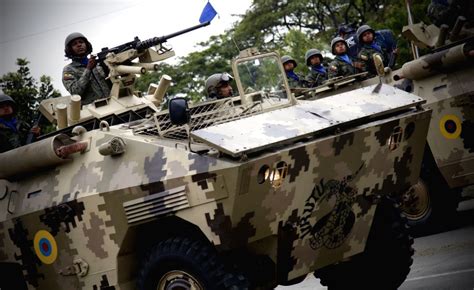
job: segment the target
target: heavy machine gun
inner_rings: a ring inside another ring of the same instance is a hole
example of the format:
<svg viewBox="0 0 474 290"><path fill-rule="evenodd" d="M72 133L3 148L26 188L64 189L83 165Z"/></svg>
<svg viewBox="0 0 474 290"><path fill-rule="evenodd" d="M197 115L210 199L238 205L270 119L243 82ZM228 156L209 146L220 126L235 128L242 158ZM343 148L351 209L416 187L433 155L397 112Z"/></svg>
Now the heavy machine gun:
<svg viewBox="0 0 474 290"><path fill-rule="evenodd" d="M110 95L102 99L95 100L92 104L82 107L80 95L66 96L44 100L41 104L40 111L50 122L56 123L59 130L66 129L72 125L80 124L89 129L96 129L101 120L108 120L110 124L114 124L139 118L143 118L151 112L159 111L165 94L171 82L171 76L163 75L159 84L150 84L148 91L145 95L135 92L134 87L137 75L146 73L148 71L157 71L159 67L158 62L176 55L172 49L163 45L167 40L200 28L209 25L210 21L160 37L155 37L142 41L136 36L134 40L112 48L103 48L97 55L98 62L105 68L112 85Z"/></svg>
<svg viewBox="0 0 474 290"><path fill-rule="evenodd" d="M106 47L101 50L97 55L98 61L103 63L106 59L106 58L109 53L115 53L115 54L129 50L134 49L139 51L143 51L154 46L160 45L168 41L167 40L175 37L189 32L209 25L211 21L208 21L182 30L171 34L159 37L155 37L142 41L136 36L133 41L125 43L121 45L111 48Z"/></svg>
<svg viewBox="0 0 474 290"><path fill-rule="evenodd" d="M166 59L175 55L174 51L161 45L172 38L206 26L211 22L204 22L204 23L167 35L160 37L155 37L142 41L137 36L133 41L111 48L104 47L97 55L98 61L106 66L112 86L110 97L114 97L118 98L133 95L133 86L136 79L134 74L144 74L149 70L154 71L158 70L158 65L152 63ZM131 63L135 58L139 58L139 63Z"/></svg>

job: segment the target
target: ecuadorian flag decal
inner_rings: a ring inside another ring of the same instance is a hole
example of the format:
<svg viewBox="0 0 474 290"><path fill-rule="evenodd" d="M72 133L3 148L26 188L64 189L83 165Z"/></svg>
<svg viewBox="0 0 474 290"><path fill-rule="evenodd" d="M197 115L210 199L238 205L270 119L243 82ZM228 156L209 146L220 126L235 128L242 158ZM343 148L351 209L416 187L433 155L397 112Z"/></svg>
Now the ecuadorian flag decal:
<svg viewBox="0 0 474 290"><path fill-rule="evenodd" d="M34 241L34 246L35 252L39 259L45 264L50 264L54 263L57 257L58 250L57 248L57 244L53 236L49 232L44 230L40 230L35 234Z"/></svg>

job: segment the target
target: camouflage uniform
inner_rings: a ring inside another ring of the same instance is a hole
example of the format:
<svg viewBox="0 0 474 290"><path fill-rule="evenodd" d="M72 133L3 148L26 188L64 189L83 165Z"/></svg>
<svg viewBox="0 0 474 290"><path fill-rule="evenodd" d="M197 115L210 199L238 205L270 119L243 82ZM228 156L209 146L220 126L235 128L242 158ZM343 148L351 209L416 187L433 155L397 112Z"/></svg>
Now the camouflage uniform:
<svg viewBox="0 0 474 290"><path fill-rule="evenodd" d="M346 62L342 57L338 55L329 65L329 78L332 78L340 76L348 76L357 73L357 69L352 65L352 61L354 61L355 60L348 56L351 63Z"/></svg>
<svg viewBox="0 0 474 290"><path fill-rule="evenodd" d="M374 30L370 26L366 25L362 25L357 31L358 39L360 44L362 45L359 52L358 57L363 64L364 64L363 71L368 71L370 76L376 75L376 71L375 66L373 60L373 54L379 54L382 58L385 65L387 63L388 57L385 49L380 45L376 41L376 35ZM374 37L372 43L368 44L362 41L362 34L367 31L371 31Z"/></svg>
<svg viewBox="0 0 474 290"><path fill-rule="evenodd" d="M323 58L321 52L317 49L310 49L306 51L305 56L306 65L310 68L310 72L307 74L306 79L307 84L308 82L308 87L316 87L323 84L328 78L327 71L325 67L323 65ZM318 56L321 64L316 66L312 66L310 60L313 56Z"/></svg>
<svg viewBox="0 0 474 290"><path fill-rule="evenodd" d="M281 59L283 65L285 66L286 63L291 62L293 63L293 69L289 71L285 69L285 71L290 88L298 88L307 87L306 82L303 77L302 77L294 72L294 68L298 67L297 66L297 63L294 58L288 55L284 55Z"/></svg>
<svg viewBox="0 0 474 290"><path fill-rule="evenodd" d="M364 44L360 50L358 58L363 62L364 66L363 71L368 71L370 76L371 75L376 75L376 71L375 66L373 60L373 54L380 54L384 63L385 64L387 57L383 50L380 47L380 50L376 49L369 45L365 44Z"/></svg>
<svg viewBox="0 0 474 290"><path fill-rule="evenodd" d="M109 85L105 79L107 75L104 71L103 68L98 65L92 69L88 69L87 66L88 60L86 56L92 52L92 45L82 33L75 32L68 35L65 40L65 56L71 59L73 62L64 67L63 72L63 84L70 93L80 95L82 99L82 104L88 104L93 102L94 100L107 97L110 95L110 90ZM87 48L85 55L77 56L70 45L72 41L79 38L83 39Z"/></svg>
<svg viewBox="0 0 474 290"><path fill-rule="evenodd" d="M13 128L4 123L5 121L4 119L0 118L0 153L11 150L15 148L19 147L22 145L21 143L19 131L20 131L20 123L14 122Z"/></svg>
<svg viewBox="0 0 474 290"><path fill-rule="evenodd" d="M310 87L316 87L322 85L328 78L327 70L325 69L323 65L321 65L317 68L313 67L310 67L310 71L306 77L306 81L308 82Z"/></svg>
<svg viewBox="0 0 474 290"><path fill-rule="evenodd" d="M349 48L347 41L340 37L335 37L331 42L331 49L333 54L337 56L335 58L329 65L329 78L334 78L339 76L343 76L343 77L355 74L359 71L353 66L354 59L348 54ZM337 43L343 43L345 46L345 53L337 54L335 47Z"/></svg>
<svg viewBox="0 0 474 290"><path fill-rule="evenodd" d="M303 77L300 76L292 71L293 72L286 72L287 79L289 84L290 88L299 88L306 87L306 82Z"/></svg>
<svg viewBox="0 0 474 290"><path fill-rule="evenodd" d="M77 94L81 96L83 104L88 104L97 99L108 97L110 93L110 89L105 79L106 75L103 69L99 65L90 70L78 60L74 59L73 62L64 67L63 72L63 83L67 90L72 94Z"/></svg>
<svg viewBox="0 0 474 290"><path fill-rule="evenodd" d="M0 117L0 153L16 148L21 146L20 129L20 125L23 125L22 122L18 122L16 118L14 117L17 109L16 106L16 102L9 96L0 92L0 105L8 104L13 110L13 114L8 116L8 118L4 117Z"/></svg>

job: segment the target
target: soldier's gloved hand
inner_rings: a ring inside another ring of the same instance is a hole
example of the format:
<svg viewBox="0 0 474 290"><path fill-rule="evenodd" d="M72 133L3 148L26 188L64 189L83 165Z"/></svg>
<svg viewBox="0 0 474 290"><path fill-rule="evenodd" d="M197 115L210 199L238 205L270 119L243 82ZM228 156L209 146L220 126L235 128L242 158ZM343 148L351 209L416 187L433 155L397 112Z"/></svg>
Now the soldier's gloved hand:
<svg viewBox="0 0 474 290"><path fill-rule="evenodd" d="M30 132L34 134L36 136L40 135L41 131L41 128L37 125L33 126L30 130Z"/></svg>
<svg viewBox="0 0 474 290"><path fill-rule="evenodd" d="M91 56L88 61L88 63L86 67L86 68L91 70L95 67L97 63L95 57L96 56Z"/></svg>

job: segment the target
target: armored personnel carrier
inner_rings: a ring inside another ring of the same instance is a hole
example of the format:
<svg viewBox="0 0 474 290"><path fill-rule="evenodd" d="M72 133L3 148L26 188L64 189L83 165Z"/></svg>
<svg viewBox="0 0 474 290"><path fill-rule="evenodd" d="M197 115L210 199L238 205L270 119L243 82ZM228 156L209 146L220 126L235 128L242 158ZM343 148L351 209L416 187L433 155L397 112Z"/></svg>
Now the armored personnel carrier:
<svg viewBox="0 0 474 290"><path fill-rule="evenodd" d="M469 21L463 16L459 16L453 27L445 25L438 27L432 24L428 26L420 23L404 27L403 34L421 48L431 49L430 53L409 63L404 64L402 68L392 73L393 83L398 87L421 97L427 101L424 107L433 111L424 155L422 168L419 182L403 196L404 203L402 208L417 232L421 233L434 230L450 221L455 215L458 204L461 199L461 193L462 189L474 183L474 144L473 140L474 132L474 83L472 77L474 73L474 18Z"/></svg>
<svg viewBox="0 0 474 290"><path fill-rule="evenodd" d="M78 118L72 102L66 106L75 118L66 117L48 104L43 110L49 118L62 118L65 127L54 134L37 142L0 154L0 285L1 289L266 289L300 282L310 272L331 288L395 289L405 280L412 262L412 238L406 233L406 222L392 196L400 195L417 182L431 113L422 107L424 99L391 86L380 84L313 101L297 100L290 92L279 55L250 49L241 52L232 65L239 96L190 105L182 98L172 98L166 111L154 110L138 117L133 112L137 106L121 111L131 96L112 95L110 100L84 108L91 116L81 111ZM108 106L120 107L118 115L125 116L115 126L91 113L93 108L105 111ZM140 55L143 51L135 47L127 47L126 55ZM135 97L145 104L151 96Z"/></svg>
<svg viewBox="0 0 474 290"><path fill-rule="evenodd" d="M474 183L473 143L474 129L473 125L474 119L474 84L472 76L474 75L474 19L460 16L450 26L418 23L403 27L403 36L414 43L418 48L428 50L427 54L417 59L403 64L402 68L393 71L387 68L381 79L383 83L392 85L421 97L426 100L424 107L433 111L428 134L419 181L401 197L403 203L402 208L408 219L414 233L423 234L439 230L449 223L455 215L458 204L462 199L461 190ZM298 98L311 100L323 98L369 86L381 81L379 77L359 81L360 74L348 77L330 80L323 86L313 89L304 89L296 90Z"/></svg>

